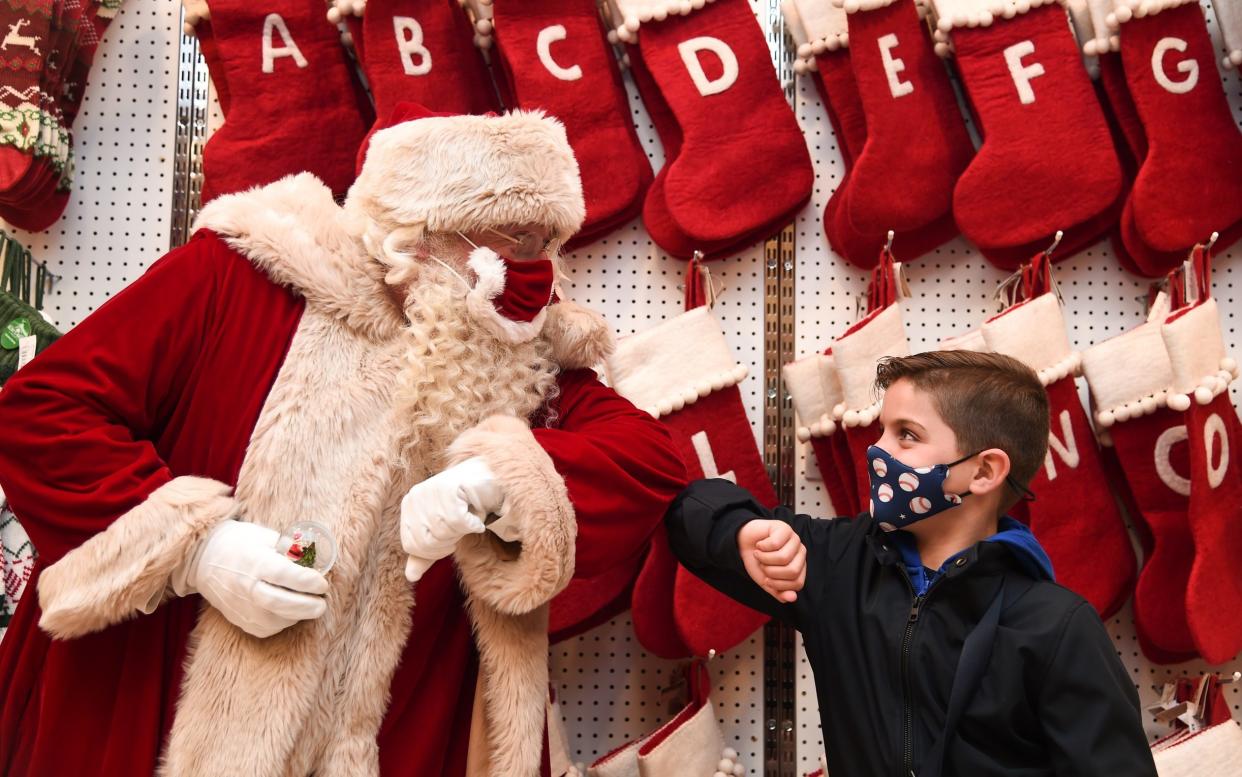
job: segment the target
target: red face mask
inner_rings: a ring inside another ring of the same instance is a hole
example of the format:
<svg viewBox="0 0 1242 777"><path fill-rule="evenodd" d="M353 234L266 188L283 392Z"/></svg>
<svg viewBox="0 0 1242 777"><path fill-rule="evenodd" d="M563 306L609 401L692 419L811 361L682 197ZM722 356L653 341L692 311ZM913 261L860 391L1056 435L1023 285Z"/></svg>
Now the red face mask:
<svg viewBox="0 0 1242 777"><path fill-rule="evenodd" d="M505 269L504 289L492 302L499 313L510 320L525 323L531 322L551 301L555 279L553 263L549 259L517 260L501 256Z"/></svg>

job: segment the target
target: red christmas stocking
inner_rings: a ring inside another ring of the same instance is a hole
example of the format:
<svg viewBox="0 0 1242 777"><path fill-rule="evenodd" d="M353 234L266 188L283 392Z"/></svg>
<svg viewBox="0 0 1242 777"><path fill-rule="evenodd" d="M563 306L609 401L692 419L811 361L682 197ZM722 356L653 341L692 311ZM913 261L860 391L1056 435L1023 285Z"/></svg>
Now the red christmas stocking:
<svg viewBox="0 0 1242 777"><path fill-rule="evenodd" d="M1082 239L1092 243L1116 221L1113 213L1100 220L1118 201L1124 181L1107 123L1087 75L1063 8L1054 3L1031 2L1029 10L995 19L986 2L956 0L940 3L939 30L950 33L960 74L984 136L982 147L955 187L953 209L963 234L984 249L1018 249L1026 255L1032 244L1047 240L1057 231L1093 223ZM1069 242L1061 256L1073 253ZM999 262L1009 266L1012 257Z"/></svg>
<svg viewBox="0 0 1242 777"><path fill-rule="evenodd" d="M1144 654L1160 664L1192 659L1197 651L1187 622L1185 600L1195 550L1187 515L1190 488L1187 432L1180 413L1166 407L1166 399L1174 379L1160 329L1167 302L1162 299L1149 322L1083 351L1083 367L1096 411L1097 427L1106 431L1120 472L1133 498L1132 519L1149 529L1151 546L1137 580L1134 598L1135 625Z"/></svg>
<svg viewBox="0 0 1242 777"><path fill-rule="evenodd" d="M0 29L8 29L0 59L7 67L0 88L0 125L0 216L15 226L32 231L44 230L59 218L67 204L73 176L71 127L77 114L99 40L117 9L117 2L81 2L77 0L59 0L40 10L33 5L0 3Z"/></svg>
<svg viewBox="0 0 1242 777"><path fill-rule="evenodd" d="M1172 366L1175 393L1168 398L1169 407L1184 414L1190 466L1189 519L1195 552L1185 599L1189 626L1200 654L1211 665L1230 661L1242 648L1242 620L1235 616L1242 607L1242 578L1237 573L1235 550L1242 545L1242 468L1237 457L1242 448L1242 425L1230 400L1228 384L1239 375L1237 362L1226 356L1221 330L1221 323L1215 300L1205 296L1195 305L1173 313L1161 330Z"/></svg>
<svg viewBox="0 0 1242 777"><path fill-rule="evenodd" d="M881 402L875 399L874 386L877 362L883 357L909 355L910 351L904 328L900 305L895 301L872 312L836 340L833 347L835 367L843 393L843 402L837 408L847 444L852 470L861 511L869 510L869 500L862 496L870 493L869 477L862 463L867 461L866 450L882 436L878 421Z"/></svg>
<svg viewBox="0 0 1242 777"><path fill-rule="evenodd" d="M682 141L681 131L670 108L664 100L657 83L642 61L641 53L636 45L628 45L626 59L637 89L659 138L664 152L666 164L656 175L646 194L642 209L643 223L653 241L668 254L677 258L690 259L699 251L708 260L734 255L766 237L793 218L797 211L784 214L774 225L765 225L746 234L719 241L704 241L695 239L686 234L668 211L664 193L664 185L669 167L667 162L677 157ZM616 36L615 30L609 33L610 38Z"/></svg>
<svg viewBox="0 0 1242 777"><path fill-rule="evenodd" d="M847 5L850 55L866 119L867 139L851 170L842 210L853 227L862 234L885 236L888 230L908 232L928 227L951 213L954 182L969 163L974 151L943 63L936 56L930 36L912 0L870 0L861 4L852 0Z"/></svg>
<svg viewBox="0 0 1242 777"><path fill-rule="evenodd" d="M774 505L777 500L749 423L738 386L748 370L736 364L719 323L708 307L698 307L640 334L622 339L607 365L611 385L634 404L658 418L671 429L692 478L727 478L749 490L762 505ZM711 649L722 653L743 641L768 619L764 616L729 599L679 567L672 594L677 635L694 655L706 656ZM639 619L636 585L635 618Z"/></svg>
<svg viewBox="0 0 1242 777"><path fill-rule="evenodd" d="M1029 486L1038 499L1028 504L1030 527L1051 558L1058 581L1085 597L1105 619L1122 607L1133 583L1136 561L1126 529L1105 477L1092 428L1078 395L1073 377L1081 358L1071 349L1056 294L1048 292L1013 307L983 324L983 335L990 350L1016 357L1037 371L1047 390L1051 411L1048 455L1045 464Z"/></svg>
<svg viewBox="0 0 1242 777"><path fill-rule="evenodd" d="M616 60L604 37L596 0L493 0L496 46L500 67L519 108L544 110L562 120L580 166L588 217L573 246L583 246L639 215L644 195L652 179L651 167L631 121L627 97Z"/></svg>
<svg viewBox="0 0 1242 777"><path fill-rule="evenodd" d="M824 212L825 234L832 249L853 264L868 269L875 267L876 259L887 240L887 229L868 232L860 229L851 221L842 205L847 199L853 160L863 152L867 138L866 118L850 58L848 43L847 14L830 3L818 3L811 0L786 0L782 7L789 27L799 45L795 70L802 73L811 72L832 125L846 168L846 173L829 199ZM946 211L942 218L928 226L911 231L897 230L895 239L905 257L917 258L957 235L957 229L950 213Z"/></svg>
<svg viewBox="0 0 1242 777"><path fill-rule="evenodd" d="M315 173L338 197L344 194L354 179L356 152L373 119L370 104L356 77L335 27L324 20L321 4L299 0L272 0L260 7L240 0L210 0L210 44L203 53L214 52L215 61L207 61L214 83L227 82L229 109L224 126L211 137L203 151L203 203L221 195L263 185L297 172Z"/></svg>
<svg viewBox="0 0 1242 777"><path fill-rule="evenodd" d="M1120 50L1127 80L1149 147L1129 197L1134 226L1143 243L1158 252L1184 252L1216 231L1221 233L1218 251L1242 235L1242 135L1234 121L1216 70L1212 44L1198 2L1148 11L1141 19L1128 5L1119 5L1113 14L1120 27Z"/></svg>
<svg viewBox="0 0 1242 777"><path fill-rule="evenodd" d="M632 597L632 590L641 565L638 558L631 563L621 564L594 578L573 578L567 587L551 601L550 606L548 631L550 643L555 644L584 633L612 619L629 608Z"/></svg>
<svg viewBox="0 0 1242 777"><path fill-rule="evenodd" d="M616 31L622 40L636 40L642 59L678 124L682 138L676 156L667 159L661 188L668 213L684 235L699 242L733 241L758 229L774 231L808 200L814 178L806 143L775 76L764 36L745 0L715 0L694 11L689 3L669 2L666 7L635 0L617 0L625 23Z"/></svg>
<svg viewBox="0 0 1242 777"><path fill-rule="evenodd" d="M49 90L54 75L47 65L60 30L54 31L52 14L63 10L62 4L44 3L27 3L20 0L2 0L0 4L0 29L7 30L0 55L3 71L0 81L0 167L0 191L9 202L28 185L28 176L36 159L46 155L45 136L49 126L59 126L59 116L54 113L55 93Z"/></svg>
<svg viewBox="0 0 1242 777"><path fill-rule="evenodd" d="M474 43L474 31L458 0L368 0L364 8L347 0L339 0L328 14L331 21L345 20L374 100L377 121L368 134L367 138L385 123L400 103L417 103L433 113L456 114L478 114L500 110L498 98L482 54ZM355 166L360 169L367 144L364 140ZM355 10L363 12L361 17L353 14Z"/></svg>
<svg viewBox="0 0 1242 777"><path fill-rule="evenodd" d="M856 516L856 486L852 468L838 468L831 438L836 437L837 426L831 415L832 408L841 401L839 387L835 396L830 397L826 395L821 375L827 370L832 381L836 381L832 355L813 354L785 365L782 370L786 387L790 394L800 421L797 431L798 442L810 443L818 469L831 503L832 514L838 516Z"/></svg>

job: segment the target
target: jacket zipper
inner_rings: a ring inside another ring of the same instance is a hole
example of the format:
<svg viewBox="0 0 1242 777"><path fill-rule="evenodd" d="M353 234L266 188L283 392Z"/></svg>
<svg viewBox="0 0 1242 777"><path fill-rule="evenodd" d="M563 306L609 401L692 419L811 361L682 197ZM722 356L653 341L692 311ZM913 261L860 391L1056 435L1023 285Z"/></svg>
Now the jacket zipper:
<svg viewBox="0 0 1242 777"><path fill-rule="evenodd" d="M908 674L909 657L913 633L926 595L918 595L914 598L907 622L902 643L900 668L902 681L904 702L903 740L904 763L906 771L910 777L914 777L913 764L913 743L912 739L913 719L913 703Z"/></svg>
<svg viewBox="0 0 1242 777"><path fill-rule="evenodd" d="M900 668L904 702L903 739L903 751L905 772L910 777L916 777L913 767L913 702L911 686L909 679L909 657L912 645L912 638L923 607L931 593L941 581L940 577L933 581L924 594L915 595L913 585L906 570L900 569L913 598L911 608L908 617L902 642Z"/></svg>

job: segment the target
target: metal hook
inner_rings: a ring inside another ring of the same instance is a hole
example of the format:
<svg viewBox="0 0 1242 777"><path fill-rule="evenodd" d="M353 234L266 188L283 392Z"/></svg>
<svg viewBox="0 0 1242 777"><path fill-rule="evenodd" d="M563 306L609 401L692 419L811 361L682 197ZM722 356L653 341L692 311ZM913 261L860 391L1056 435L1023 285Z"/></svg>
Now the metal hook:
<svg viewBox="0 0 1242 777"><path fill-rule="evenodd" d="M1215 231L1211 233L1211 234L1205 246L1209 251L1219 239L1219 232Z"/></svg>
<svg viewBox="0 0 1242 777"><path fill-rule="evenodd" d="M887 236L885 250L886 252L891 253L894 240L895 234L894 230L887 230Z"/></svg>
<svg viewBox="0 0 1242 777"><path fill-rule="evenodd" d="M998 304L999 308L1003 311L1014 304L1012 292L1022 278L1023 270L1019 270L1004 278L998 285L994 293L994 299Z"/></svg>
<svg viewBox="0 0 1242 777"><path fill-rule="evenodd" d="M1057 230L1053 242L1043 253L1045 257L1050 257L1059 245L1063 238L1064 234L1063 230Z"/></svg>

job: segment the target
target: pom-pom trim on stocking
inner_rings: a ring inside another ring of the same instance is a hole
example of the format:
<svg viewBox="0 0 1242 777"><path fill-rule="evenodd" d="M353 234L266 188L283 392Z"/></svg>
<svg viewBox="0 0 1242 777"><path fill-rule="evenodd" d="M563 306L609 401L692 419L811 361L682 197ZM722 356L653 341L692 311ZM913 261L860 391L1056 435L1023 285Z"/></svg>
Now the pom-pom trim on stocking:
<svg viewBox="0 0 1242 777"><path fill-rule="evenodd" d="M611 0L616 6L614 17L619 15L621 20L615 30L618 40L627 43L634 43L637 39L637 34L642 24L663 21L670 16L684 16L701 9L714 0Z"/></svg>

